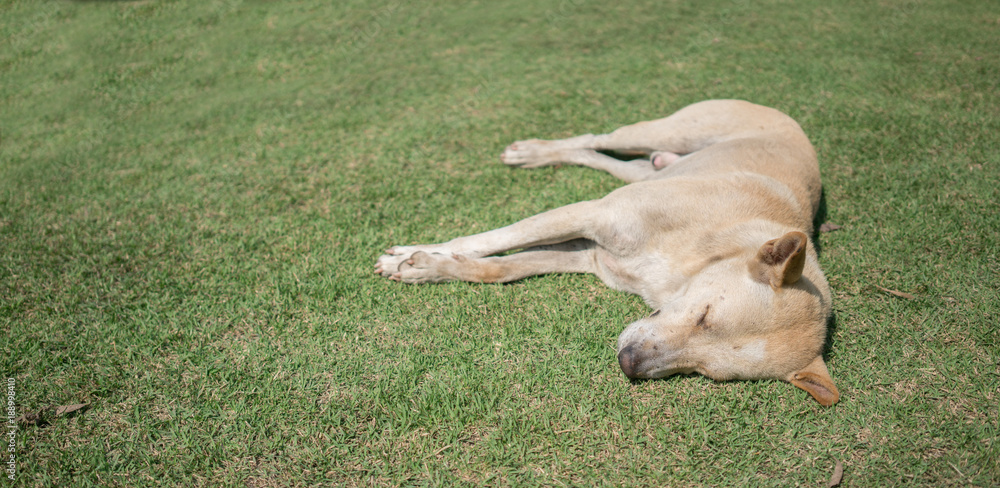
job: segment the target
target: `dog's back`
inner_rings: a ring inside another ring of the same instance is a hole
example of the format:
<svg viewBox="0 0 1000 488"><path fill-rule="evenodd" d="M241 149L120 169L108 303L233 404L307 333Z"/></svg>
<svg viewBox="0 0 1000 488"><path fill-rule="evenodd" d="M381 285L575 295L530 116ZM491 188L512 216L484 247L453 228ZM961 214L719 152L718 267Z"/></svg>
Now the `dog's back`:
<svg viewBox="0 0 1000 488"><path fill-rule="evenodd" d="M663 148L673 148L681 157L650 176L650 180L682 177L703 180L706 186L718 185L725 180L738 181L747 177L747 173L763 176L768 179L750 178L757 183L743 186L743 191L757 192L763 202L776 199L785 200L789 191L797 204L792 209L786 208L779 213L773 212L768 213L807 232L811 232L812 220L819 206L821 191L820 173L815 152L805 133L792 118L777 110L741 101L727 100L712 100L692 105L664 119L641 123L643 132L647 132ZM701 123L706 118L714 120L724 118L726 122Z"/></svg>

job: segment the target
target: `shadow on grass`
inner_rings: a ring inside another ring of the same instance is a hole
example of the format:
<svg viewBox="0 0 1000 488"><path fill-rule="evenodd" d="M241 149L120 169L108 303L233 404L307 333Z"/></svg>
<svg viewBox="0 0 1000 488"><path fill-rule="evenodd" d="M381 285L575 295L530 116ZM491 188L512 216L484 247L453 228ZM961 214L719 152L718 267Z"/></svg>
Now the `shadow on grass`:
<svg viewBox="0 0 1000 488"><path fill-rule="evenodd" d="M819 238L821 234L819 228L826 222L828 211L825 194L825 189L821 189L821 196L818 208L813 220L812 238L817 254L821 254L822 250L822 245Z"/></svg>
<svg viewBox="0 0 1000 488"><path fill-rule="evenodd" d="M815 248L818 255L822 253L822 244L820 238L821 234L820 230L821 226L825 223L828 215L828 208L825 193L825 189L821 189L821 196L818 208L813 220L812 240ZM823 357L825 361L829 361L829 356L834 344L834 338L837 327L837 320L835 312L832 312L827 321L827 333L822 352Z"/></svg>

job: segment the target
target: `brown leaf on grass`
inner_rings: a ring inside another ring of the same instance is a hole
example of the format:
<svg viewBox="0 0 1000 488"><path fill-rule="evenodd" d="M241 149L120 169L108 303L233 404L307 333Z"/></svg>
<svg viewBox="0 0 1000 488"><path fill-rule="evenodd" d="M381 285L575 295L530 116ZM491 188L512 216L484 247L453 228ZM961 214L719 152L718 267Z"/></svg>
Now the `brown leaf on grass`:
<svg viewBox="0 0 1000 488"><path fill-rule="evenodd" d="M832 488L837 486L841 483L843 475L843 466L842 462L838 459L836 463L835 467L830 479L827 484L827 488Z"/></svg>
<svg viewBox="0 0 1000 488"><path fill-rule="evenodd" d="M55 415L58 416L68 415L78 411L84 410L88 408L90 404L73 404L75 405L58 406L55 410Z"/></svg>
<svg viewBox="0 0 1000 488"><path fill-rule="evenodd" d="M879 289L883 291L902 298L909 299L914 299L915 297L914 295L907 293L895 290L885 288L878 285L874 285Z"/></svg>
<svg viewBox="0 0 1000 488"><path fill-rule="evenodd" d="M826 222L822 224L818 230L823 233L832 232L841 229L843 226L831 223Z"/></svg>
<svg viewBox="0 0 1000 488"><path fill-rule="evenodd" d="M48 422L45 418L45 409L37 411L31 412L26 412L16 419L17 423L33 425L40 427L44 426L48 424Z"/></svg>
<svg viewBox="0 0 1000 488"><path fill-rule="evenodd" d="M71 416L77 413L81 413L89 408L90 404L75 404L53 407L46 407L36 411L25 412L15 420L22 424L31 425L42 427L48 425L53 417L67 416Z"/></svg>

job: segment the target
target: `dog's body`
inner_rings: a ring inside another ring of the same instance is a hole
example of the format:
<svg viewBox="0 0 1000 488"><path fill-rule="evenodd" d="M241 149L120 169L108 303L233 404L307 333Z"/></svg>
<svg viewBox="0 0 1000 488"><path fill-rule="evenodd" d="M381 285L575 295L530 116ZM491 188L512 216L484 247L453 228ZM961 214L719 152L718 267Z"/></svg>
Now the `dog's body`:
<svg viewBox="0 0 1000 488"><path fill-rule="evenodd" d="M656 312L628 326L618 340L618 359L624 374L631 378L653 378L694 371L718 380L772 378L788 381L810 393L822 405L832 405L840 398L821 357L830 305L830 292L808 236L820 199L820 178L814 149L797 123L779 111L745 102L718 100L693 104L666 118L627 126L605 135L586 135L558 141L529 140L511 144L501 156L505 164L526 168L570 163L604 170L630 183L601 199L564 206L499 229L438 244L390 248L376 263L375 271L390 279L410 283L453 281L506 282L533 275L560 272L593 272L611 287L640 295ZM598 151L649 154L649 158L623 162ZM516 249L523 251L503 256L491 255Z"/></svg>

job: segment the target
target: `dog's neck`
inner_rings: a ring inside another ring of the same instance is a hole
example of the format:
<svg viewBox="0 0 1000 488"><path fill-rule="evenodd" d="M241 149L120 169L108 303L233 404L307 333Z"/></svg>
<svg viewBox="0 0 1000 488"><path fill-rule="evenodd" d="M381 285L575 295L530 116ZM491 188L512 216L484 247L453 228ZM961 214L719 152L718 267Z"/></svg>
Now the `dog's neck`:
<svg viewBox="0 0 1000 488"><path fill-rule="evenodd" d="M740 222L699 235L685 235L675 232L665 238L659 254L664 258L657 262L663 266L662 271L642 274L649 280L632 290L642 297L649 306L655 309L672 300L688 286L689 280L701 273L708 267L730 259L743 264L753 259L763 244L790 231L801 230L770 221L757 219ZM829 289L825 278L819 267L813 244L809 240L806 251L807 255L803 275L814 284L824 303L829 304Z"/></svg>

